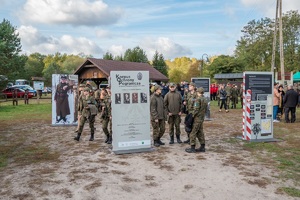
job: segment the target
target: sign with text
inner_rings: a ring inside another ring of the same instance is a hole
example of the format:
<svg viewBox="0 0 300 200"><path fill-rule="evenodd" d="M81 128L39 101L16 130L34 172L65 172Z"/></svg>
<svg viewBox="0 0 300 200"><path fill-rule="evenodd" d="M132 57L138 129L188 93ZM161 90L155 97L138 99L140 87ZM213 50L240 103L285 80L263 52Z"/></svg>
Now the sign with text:
<svg viewBox="0 0 300 200"><path fill-rule="evenodd" d="M113 148L113 152L117 154L140 152L148 151L151 150L150 123L150 107L149 84L149 71L111 71L110 76L112 116Z"/></svg>
<svg viewBox="0 0 300 200"><path fill-rule="evenodd" d="M42 81L33 81L33 88L36 90L43 90L44 88L44 82Z"/></svg>
<svg viewBox="0 0 300 200"><path fill-rule="evenodd" d="M246 140L269 139L273 138L273 76L273 72L244 72L244 88L243 117L244 121L243 126L243 139Z"/></svg>

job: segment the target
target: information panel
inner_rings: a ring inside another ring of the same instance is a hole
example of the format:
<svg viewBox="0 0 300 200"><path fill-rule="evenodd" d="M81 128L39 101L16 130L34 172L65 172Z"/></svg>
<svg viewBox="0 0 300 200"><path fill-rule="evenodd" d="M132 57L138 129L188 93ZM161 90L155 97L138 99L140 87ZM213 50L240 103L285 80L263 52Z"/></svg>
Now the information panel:
<svg viewBox="0 0 300 200"><path fill-rule="evenodd" d="M273 76L273 72L244 72L244 85L243 117L243 140L258 140L269 139L273 138Z"/></svg>
<svg viewBox="0 0 300 200"><path fill-rule="evenodd" d="M208 106L207 111L205 116L205 120L210 120L210 78L201 78L193 77L195 78L191 78L191 81L195 83L197 88L201 87L204 88L204 98L205 96L208 102Z"/></svg>
<svg viewBox="0 0 300 200"><path fill-rule="evenodd" d="M112 124L113 140L112 144L114 153L119 154L148 151L151 150L150 121L150 107L149 84L149 71L111 71L110 75L112 98Z"/></svg>

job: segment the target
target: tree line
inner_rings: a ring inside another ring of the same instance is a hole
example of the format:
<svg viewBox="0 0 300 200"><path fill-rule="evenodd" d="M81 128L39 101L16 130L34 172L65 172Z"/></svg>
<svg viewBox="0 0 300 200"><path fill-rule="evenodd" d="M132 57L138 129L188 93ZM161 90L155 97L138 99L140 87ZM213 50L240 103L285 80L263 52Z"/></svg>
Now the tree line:
<svg viewBox="0 0 300 200"><path fill-rule="evenodd" d="M103 55L103 59L124 61L148 63L165 75L173 82L179 82L183 80L190 80L191 77L196 77L200 75L200 68L202 68L203 76L213 78L215 74L222 73L236 73L246 71L271 71L272 49L273 34L275 27L275 19L267 18L268 17L257 20L252 20L245 25L241 31L243 34L237 42L235 51L233 55L220 55L210 56L209 63L195 58L182 57L171 60L165 60L163 54L156 51L151 61L149 61L145 51L138 46L132 49L127 49L123 55L113 56L109 51ZM13 80L18 78L31 79L31 77L44 77L46 80L46 85L51 83L52 74L58 74L62 73L71 74L76 70L79 65L83 63L85 59L93 56L82 53L77 55L70 55L59 53L44 55L37 52L29 55L20 54L22 50L21 41L17 29L8 20L4 19L0 24L0 73L1 77L6 76L8 80ZM289 11L283 14L283 36L285 63L285 71L293 71L295 72L300 70L300 16L298 11ZM276 51L276 59L275 61L276 71L280 70L279 51L279 45L277 42Z"/></svg>

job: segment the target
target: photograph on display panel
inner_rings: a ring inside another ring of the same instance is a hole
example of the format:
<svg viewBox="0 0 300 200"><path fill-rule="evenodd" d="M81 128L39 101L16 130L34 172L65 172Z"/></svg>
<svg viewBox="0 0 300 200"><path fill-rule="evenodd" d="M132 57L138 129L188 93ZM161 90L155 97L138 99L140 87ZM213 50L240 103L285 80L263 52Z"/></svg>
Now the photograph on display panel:
<svg viewBox="0 0 300 200"><path fill-rule="evenodd" d="M57 74L53 74L52 77L52 125L76 125L77 123L77 106L76 104L78 97L77 93L78 77L77 75Z"/></svg>

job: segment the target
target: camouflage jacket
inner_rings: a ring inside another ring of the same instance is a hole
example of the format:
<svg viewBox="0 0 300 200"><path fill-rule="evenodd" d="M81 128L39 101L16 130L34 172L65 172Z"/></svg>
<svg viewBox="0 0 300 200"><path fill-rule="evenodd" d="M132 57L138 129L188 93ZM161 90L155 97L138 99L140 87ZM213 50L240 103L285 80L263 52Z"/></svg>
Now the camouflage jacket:
<svg viewBox="0 0 300 200"><path fill-rule="evenodd" d="M99 99L99 111L101 114L100 113L100 118L105 119L111 117L111 100L110 96L107 95L104 99Z"/></svg>
<svg viewBox="0 0 300 200"><path fill-rule="evenodd" d="M186 106L187 110L189 113L192 112L194 104L194 103L197 98L196 92L193 93L193 95L190 91L186 96L185 102L186 100Z"/></svg>
<svg viewBox="0 0 300 200"><path fill-rule="evenodd" d="M199 98L198 96L194 103L193 109L191 113L192 113L194 119L198 119L202 121L204 120L207 109L208 103L205 97L204 96L200 96Z"/></svg>
<svg viewBox="0 0 300 200"><path fill-rule="evenodd" d="M96 101L95 100L93 96L88 96L90 95L84 96L86 95L81 95L79 99L78 106L78 113L84 117L89 117L91 115L96 115L97 113Z"/></svg>

